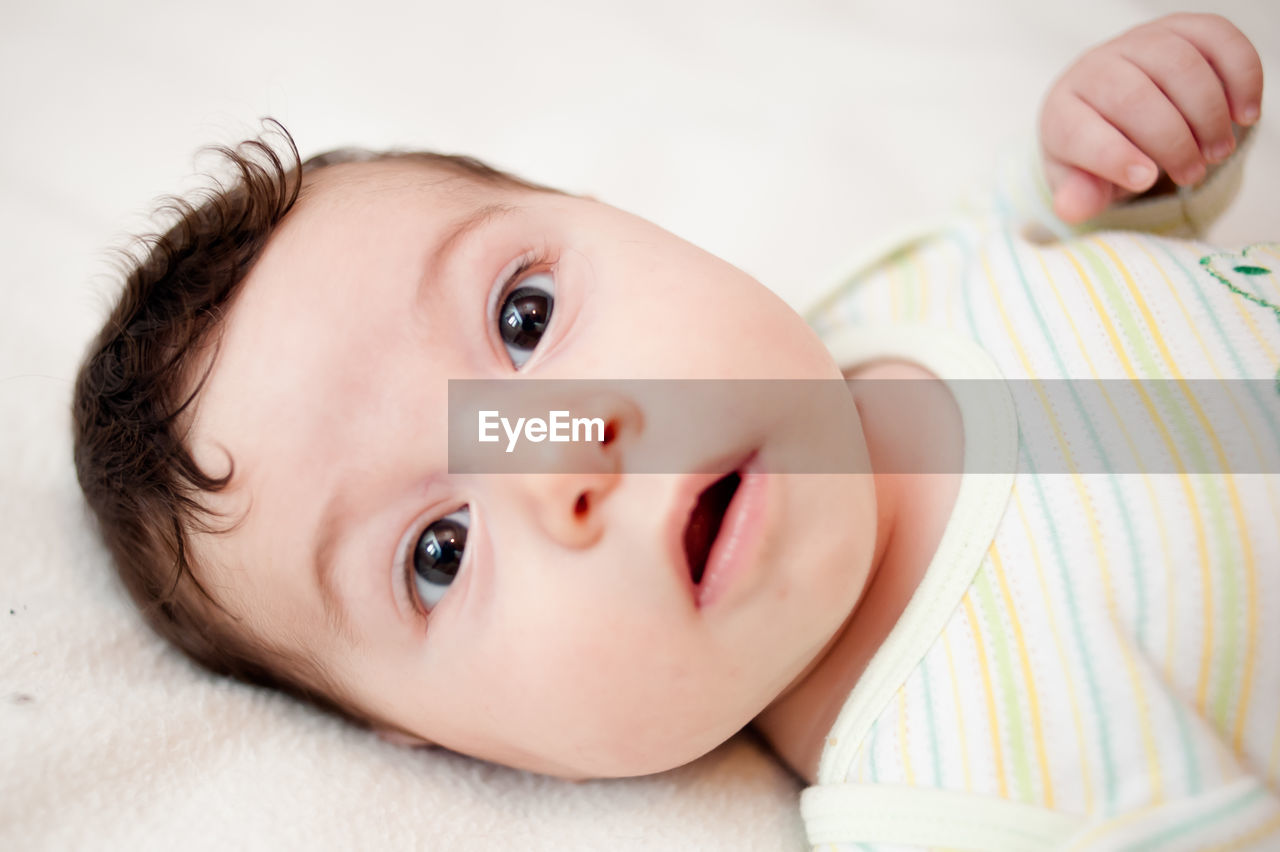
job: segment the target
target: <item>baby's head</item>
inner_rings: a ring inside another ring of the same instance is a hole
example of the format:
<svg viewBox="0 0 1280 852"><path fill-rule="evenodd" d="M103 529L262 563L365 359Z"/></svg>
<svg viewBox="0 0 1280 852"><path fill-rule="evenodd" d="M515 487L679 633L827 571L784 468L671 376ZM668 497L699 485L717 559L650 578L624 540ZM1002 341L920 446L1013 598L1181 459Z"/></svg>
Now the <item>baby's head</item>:
<svg viewBox="0 0 1280 852"><path fill-rule="evenodd" d="M602 441L566 445L558 473L449 473L448 379L840 379L839 370L816 335L783 301L744 273L650 223L594 200L540 187L466 158L419 153L334 152L302 162L286 132L291 164L259 140L223 152L242 179L190 207L128 273L124 294L85 359L74 395L77 473L124 583L154 629L215 672L284 690L397 740L430 742L507 765L568 777L625 776L661 771L694 759L728 738L802 677L850 612L867 578L875 532L875 499L870 476L764 474L785 447L804 442L805 422L764 406L727 412L695 454L709 464L738 466L733 506L701 584L691 578L683 539L694 503L717 476L627 473L627 459L655 439L642 403L621 391L561 399L562 407L607 422ZM857 416L849 403L850 441L861 447Z"/></svg>

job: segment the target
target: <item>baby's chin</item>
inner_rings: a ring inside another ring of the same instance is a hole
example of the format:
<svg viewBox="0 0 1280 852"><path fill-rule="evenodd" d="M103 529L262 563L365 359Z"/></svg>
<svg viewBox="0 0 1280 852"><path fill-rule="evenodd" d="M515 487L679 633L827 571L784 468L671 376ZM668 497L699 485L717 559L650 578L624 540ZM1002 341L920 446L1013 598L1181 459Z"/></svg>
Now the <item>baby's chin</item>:
<svg viewBox="0 0 1280 852"><path fill-rule="evenodd" d="M563 764L540 762L541 768L526 766L513 766L512 768L523 769L545 775L575 782L641 777L670 771L692 763L712 751L722 743L718 743L714 746L683 756L669 756L663 760L655 760L652 755L643 758L623 757L611 758L600 754L586 766L578 767Z"/></svg>
<svg viewBox="0 0 1280 852"><path fill-rule="evenodd" d="M696 761L730 739L741 727L713 733L704 730L679 733L671 731L669 725L664 728L666 734L661 738L618 735L615 741L603 746L583 744L565 747L563 755L507 744L470 752L475 757L511 768L572 781L637 777L669 771Z"/></svg>

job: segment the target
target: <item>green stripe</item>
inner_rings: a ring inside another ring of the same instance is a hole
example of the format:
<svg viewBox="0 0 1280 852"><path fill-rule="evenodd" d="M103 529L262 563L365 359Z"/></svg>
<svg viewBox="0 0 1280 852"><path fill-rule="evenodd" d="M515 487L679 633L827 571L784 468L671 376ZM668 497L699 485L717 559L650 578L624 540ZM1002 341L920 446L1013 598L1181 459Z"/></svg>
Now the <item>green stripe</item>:
<svg viewBox="0 0 1280 852"><path fill-rule="evenodd" d="M873 723L866 741L866 747L868 750L868 766L870 778L873 783L879 781L877 766L875 756L875 747L877 743L877 734L880 722L880 717Z"/></svg>
<svg viewBox="0 0 1280 852"><path fill-rule="evenodd" d="M1263 413L1262 421L1271 427L1270 432L1272 438L1280 447L1280 420L1272 415L1273 407L1264 402L1257 389L1257 382L1247 380L1251 377L1240 356L1238 347L1234 345L1219 320L1218 313L1211 304L1205 291L1207 286L1214 297L1229 302L1231 296L1223 294L1230 293L1210 282L1200 267L1187 267L1164 243L1156 243L1171 265L1182 271L1188 283L1189 288L1195 295L1202 309L1204 316L1208 318L1235 368L1237 378L1246 379L1242 383L1254 406ZM1244 671L1242 667L1231 667L1231 671L1239 671L1241 683L1231 689L1232 696L1240 695L1243 689ZM1259 447L1259 460L1265 457Z"/></svg>
<svg viewBox="0 0 1280 852"><path fill-rule="evenodd" d="M1008 736L1009 754L1019 800L1032 804L1036 803L1032 780L1032 768L1025 735L1026 721L1019 700L1019 683L1014 669L1013 656L995 598L989 571L985 569L978 574L973 586L984 619L990 626L988 637L994 651L999 674L999 687Z"/></svg>
<svg viewBox="0 0 1280 852"><path fill-rule="evenodd" d="M1209 812L1174 825L1138 844L1126 847L1134 852L1141 852L1141 850L1158 849L1174 839L1184 839L1187 833L1199 830L1214 822L1230 817L1250 805L1265 793L1265 788L1256 785L1252 790L1242 795L1235 800L1220 806Z"/></svg>
<svg viewBox="0 0 1280 852"><path fill-rule="evenodd" d="M1025 452L1025 445L1020 453L1020 466L1026 467L1037 498L1042 508L1042 516L1049 530L1053 556L1065 596L1073 635L1078 652L1078 663L1083 669L1093 712L1092 718L1097 727L1098 739L1096 754L1103 768L1103 781L1106 792L1107 813L1113 812L1116 801L1116 771L1113 763L1108 713L1102 706L1097 674L1092 665L1092 656L1081 622L1080 610L1057 524L1051 511L1051 505L1044 492L1041 481L1042 476L1037 473L1031 456Z"/></svg>
<svg viewBox="0 0 1280 852"><path fill-rule="evenodd" d="M1234 674L1241 662L1240 619L1233 617L1238 610L1240 594L1239 578L1236 572L1222 570L1214 573L1221 577L1222 594L1214 601L1216 612L1223 615L1214 618L1215 623L1224 627L1218 664L1214 669L1214 685L1210 713L1221 730L1229 725ZM1142 335L1127 299L1109 268L1087 245L1080 248L1103 284L1112 312L1126 330L1131 352L1141 364L1140 374L1149 377L1169 376L1169 371L1158 360L1153 341ZM1239 563L1239 551L1234 547L1225 513L1225 498L1222 479L1212 475L1194 475L1190 477L1199 504L1208 511L1215 564L1225 569ZM1168 381L1155 382L1156 395L1161 401L1161 415L1175 433L1173 451L1181 466L1183 460L1177 448L1183 447L1192 460L1193 467L1203 470L1208 468L1203 437L1188 420L1188 406L1194 395L1187 386L1182 387L1185 403L1173 393Z"/></svg>
<svg viewBox="0 0 1280 852"><path fill-rule="evenodd" d="M923 311L925 305L926 289L926 271L923 266L918 252L912 252L909 257L910 265L921 310ZM937 295L935 291L933 301L937 304Z"/></svg>
<svg viewBox="0 0 1280 852"><path fill-rule="evenodd" d="M935 716L930 684L931 678L928 671L928 661L931 655L926 655L921 662L921 676L923 683L927 725L931 750L931 760L935 787L942 787L942 774Z"/></svg>
<svg viewBox="0 0 1280 852"><path fill-rule="evenodd" d="M1202 781L1195 749L1190 736L1187 720L1187 709L1182 700L1174 700L1169 703L1172 709L1181 743L1185 768L1184 775L1187 782L1187 794L1196 796L1200 791Z"/></svg>
<svg viewBox="0 0 1280 852"><path fill-rule="evenodd" d="M1108 710L1101 701L1097 674L1091 664L1092 656L1080 620L1079 607L1074 594L1073 581L1057 528L1033 460L1023 443L1020 447L1020 459L1029 473L1037 496L1044 509L1043 516L1050 530L1052 549L1062 585L1066 592L1074 639L1079 652L1078 659L1085 672L1092 712L1100 740L1098 752L1103 768L1103 776L1108 813L1116 806L1116 774L1112 760ZM1061 376L1070 377L1057 347L1030 289L1026 276L1017 259L1017 253L1006 230L1004 236L1010 256L1028 303ZM1141 565L1141 560L1126 503L1112 474L1108 474L1107 479L1115 498L1115 503L1127 535L1131 556L1135 565ZM1092 443L1105 461L1107 457L1105 450L1084 410L1073 383L1066 382L1090 434ZM974 331L977 340L983 337L975 323Z"/></svg>
<svg viewBox="0 0 1280 852"><path fill-rule="evenodd" d="M961 290L963 305L966 319L973 333L973 337L975 341L982 339L973 310L970 280L963 274L958 284ZM960 229L956 228L947 234L960 250L961 258L960 269L965 270L976 270L976 265L972 250Z"/></svg>
<svg viewBox="0 0 1280 852"><path fill-rule="evenodd" d="M1180 262L1179 258L1169 250L1165 243L1156 241L1154 245L1165 255L1171 265L1181 270L1188 280L1189 288L1196 296L1204 312L1204 316L1208 318L1235 367L1237 377L1246 380L1252 378L1240 358L1238 348L1232 342L1219 320L1218 314L1210 304L1203 289L1208 282L1203 275L1198 276L1189 268ZM1264 402L1258 392L1255 381L1243 381L1243 385L1256 406L1263 414L1263 421L1272 427L1270 432L1278 447L1280 447L1280 422L1272 414L1273 408ZM1215 286L1212 291L1215 296L1223 292L1222 288ZM1266 456L1260 455L1260 460Z"/></svg>
<svg viewBox="0 0 1280 852"><path fill-rule="evenodd" d="M1092 271L1094 281L1099 284L1110 307L1109 316L1120 323L1124 337L1131 341L1130 346L1135 345L1140 338L1132 316L1127 310L1123 300L1117 298L1117 284L1107 268L1083 241L1075 241L1074 246ZM1134 609L1135 631L1139 641L1145 647L1152 646L1146 634L1149 626L1145 574L1145 562L1140 551L1127 514L1126 502L1117 491L1116 498L1125 514L1126 529L1130 540L1131 578L1134 589ZM1149 358L1147 369L1139 369L1139 375L1150 378L1164 375L1163 371L1150 369ZM1104 456L1104 465L1110 470L1111 462ZM1116 357L1123 357L1125 353L1121 352Z"/></svg>
<svg viewBox="0 0 1280 852"><path fill-rule="evenodd" d="M909 320L916 320L917 298L916 288L912 278L912 272L908 269L907 258L908 252L902 252L897 255L893 264L900 284L899 292L903 295L903 316Z"/></svg>
<svg viewBox="0 0 1280 852"><path fill-rule="evenodd" d="M1184 767L1183 776L1187 783L1189 795L1199 793L1202 780L1196 751L1190 736L1186 715L1186 710L1181 702L1173 702L1171 706L1179 736ZM1215 315L1209 307L1204 295L1198 286L1192 287L1235 362L1238 371L1242 376L1245 372L1236 352L1229 344L1228 339ZM1198 284L1194 276L1178 263L1175 256L1169 251L1167 240L1150 240L1151 245L1163 252L1175 267L1181 268L1194 285ZM1246 384L1258 407L1264 407L1251 383ZM1144 647L1150 648L1155 647L1147 641L1143 631L1139 628L1138 636ZM1276 437L1280 441L1280 431Z"/></svg>
<svg viewBox="0 0 1280 852"><path fill-rule="evenodd" d="M1092 268L1110 305L1112 317L1120 323L1129 342L1130 352L1140 364L1139 374L1145 378L1173 378L1170 371L1172 365L1165 365L1157 350L1153 339L1143 333L1144 326L1131 308L1126 290L1112 273L1110 265L1087 244L1080 243L1080 252ZM1208 470L1207 448L1202 441L1203 437L1189 420L1191 402L1196 398L1188 386L1181 386L1181 398L1173 392L1170 381L1154 382L1154 388L1162 403L1161 413L1166 424L1172 418L1174 454L1181 465L1182 457L1177 448L1182 447L1191 457L1193 469Z"/></svg>

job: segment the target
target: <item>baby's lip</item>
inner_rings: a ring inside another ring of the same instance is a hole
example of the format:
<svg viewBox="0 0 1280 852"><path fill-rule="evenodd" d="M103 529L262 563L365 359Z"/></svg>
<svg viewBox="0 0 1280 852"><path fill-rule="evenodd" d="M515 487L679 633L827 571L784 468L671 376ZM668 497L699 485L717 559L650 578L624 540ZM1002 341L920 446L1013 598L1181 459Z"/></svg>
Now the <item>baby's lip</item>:
<svg viewBox="0 0 1280 852"><path fill-rule="evenodd" d="M684 474L677 479L674 497L665 514L665 528L668 556L679 581L686 588L691 605L696 606L697 588L693 581L684 543L685 532L700 495L705 489L734 471L739 471L755 453L754 449L736 452L708 466L708 472Z"/></svg>

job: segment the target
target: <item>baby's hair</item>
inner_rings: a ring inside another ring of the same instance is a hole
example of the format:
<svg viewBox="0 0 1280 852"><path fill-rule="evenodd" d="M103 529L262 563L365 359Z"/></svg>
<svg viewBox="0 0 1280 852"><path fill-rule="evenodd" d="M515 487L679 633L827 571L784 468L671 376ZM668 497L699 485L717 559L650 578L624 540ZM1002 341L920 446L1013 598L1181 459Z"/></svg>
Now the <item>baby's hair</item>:
<svg viewBox="0 0 1280 852"><path fill-rule="evenodd" d="M315 659L305 653L270 647L234 624L240 621L209 594L194 572L189 536L193 532L217 534L235 527L216 525L216 513L201 503L199 494L218 492L230 483L235 465L222 477L211 477L198 466L185 443L191 408L212 368L222 321L241 285L279 223L304 195L303 176L339 163L393 161L421 164L460 178L505 188L557 192L491 167L471 157L397 149L378 152L357 148L336 149L301 160L293 138L280 122L267 117L287 142L287 163L261 138L243 141L234 148L214 146L239 175L230 185L202 190L198 205L177 196L165 196L158 210L177 214L176 222L158 234L134 238L142 256L119 248L123 289L104 326L89 347L76 379L72 409L74 458L78 480L121 581L151 628L208 671L279 690L364 728L372 721L352 707Z"/></svg>

